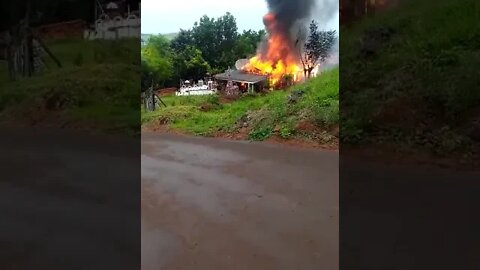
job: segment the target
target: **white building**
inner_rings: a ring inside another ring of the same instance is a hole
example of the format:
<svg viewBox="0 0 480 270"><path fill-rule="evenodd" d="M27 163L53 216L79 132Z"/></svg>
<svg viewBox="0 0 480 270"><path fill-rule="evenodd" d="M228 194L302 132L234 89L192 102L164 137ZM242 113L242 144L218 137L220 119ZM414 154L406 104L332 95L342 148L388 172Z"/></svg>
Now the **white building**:
<svg viewBox="0 0 480 270"><path fill-rule="evenodd" d="M207 85L204 85L202 80L200 80L197 85L195 85L191 86L189 81L185 81L185 84L177 91L176 95L179 96L203 95L211 95L216 93L217 92L215 88L214 89L213 81L208 81Z"/></svg>
<svg viewBox="0 0 480 270"><path fill-rule="evenodd" d="M140 16L130 12L130 8L122 17L121 13L115 12L108 12L111 10L118 10L118 5L113 2L109 2L105 7L105 11L101 6L100 8L101 14L95 22L92 30L86 30L84 33L84 38L92 40L95 39L113 39L126 38L130 37L132 38L136 37L140 38L141 34L141 20ZM135 13L140 14L140 11Z"/></svg>

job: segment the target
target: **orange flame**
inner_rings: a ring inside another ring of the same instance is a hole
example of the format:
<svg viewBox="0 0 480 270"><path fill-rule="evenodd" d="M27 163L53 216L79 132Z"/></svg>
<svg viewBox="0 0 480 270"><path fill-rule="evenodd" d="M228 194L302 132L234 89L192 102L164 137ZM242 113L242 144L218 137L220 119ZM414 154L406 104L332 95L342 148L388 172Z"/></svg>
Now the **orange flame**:
<svg viewBox="0 0 480 270"><path fill-rule="evenodd" d="M275 14L269 13L263 18L269 34L267 44L267 51L259 53L250 59L248 64L243 68L248 72L260 74L269 76L270 81L273 86L279 83L283 76L288 75L292 76L295 83L303 77L302 69L298 64L299 60L294 51L292 51L291 45L289 39L281 34L274 30L276 26Z"/></svg>

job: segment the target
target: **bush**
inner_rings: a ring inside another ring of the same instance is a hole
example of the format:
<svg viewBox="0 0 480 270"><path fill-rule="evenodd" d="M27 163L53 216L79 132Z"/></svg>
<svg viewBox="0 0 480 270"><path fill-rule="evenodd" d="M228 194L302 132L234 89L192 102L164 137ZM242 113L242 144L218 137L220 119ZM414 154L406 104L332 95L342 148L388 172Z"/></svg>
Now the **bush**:
<svg viewBox="0 0 480 270"><path fill-rule="evenodd" d="M255 129L249 133L249 139L251 140L258 141L262 141L267 139L271 136L272 132L272 129L268 127L262 127L264 128Z"/></svg>

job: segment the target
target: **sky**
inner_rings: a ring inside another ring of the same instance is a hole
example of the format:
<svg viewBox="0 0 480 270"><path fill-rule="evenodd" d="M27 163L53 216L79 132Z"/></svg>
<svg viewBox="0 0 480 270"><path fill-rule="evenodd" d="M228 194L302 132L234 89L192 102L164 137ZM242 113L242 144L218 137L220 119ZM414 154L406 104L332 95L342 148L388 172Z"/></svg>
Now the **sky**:
<svg viewBox="0 0 480 270"><path fill-rule="evenodd" d="M188 29L204 15L216 18L221 16L229 12L236 18L239 31L248 30L259 30L264 28L263 21L263 17L268 11L265 0L143 0L141 3L141 21L142 33L147 34L164 34L177 32L181 29ZM318 18L319 11L313 11L312 19L322 22L320 28L338 30L339 13L337 8L337 14L332 14L332 18ZM326 0L316 0L319 2Z"/></svg>

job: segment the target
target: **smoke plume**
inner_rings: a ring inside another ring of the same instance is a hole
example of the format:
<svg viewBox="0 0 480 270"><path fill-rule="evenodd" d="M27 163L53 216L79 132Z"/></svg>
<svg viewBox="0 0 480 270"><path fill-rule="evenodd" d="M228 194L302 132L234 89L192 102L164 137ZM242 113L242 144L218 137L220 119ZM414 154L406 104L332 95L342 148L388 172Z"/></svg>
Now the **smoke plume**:
<svg viewBox="0 0 480 270"><path fill-rule="evenodd" d="M282 43L286 43L283 48L285 52L280 51L278 56L280 59L287 54L294 54L298 53L297 45L299 38L304 39L307 34L305 30L312 19L318 22L320 28L328 28L327 24L331 24L332 20L338 11L338 6L339 0L266 0L268 6L269 12L264 18L264 23L269 37L281 37ZM271 51L269 47L273 45L266 41L261 44L258 52L260 56L271 58L271 55L266 55Z"/></svg>

